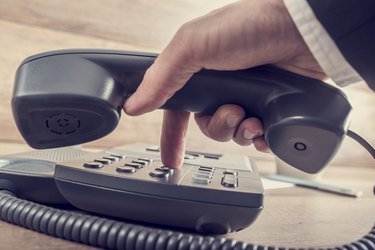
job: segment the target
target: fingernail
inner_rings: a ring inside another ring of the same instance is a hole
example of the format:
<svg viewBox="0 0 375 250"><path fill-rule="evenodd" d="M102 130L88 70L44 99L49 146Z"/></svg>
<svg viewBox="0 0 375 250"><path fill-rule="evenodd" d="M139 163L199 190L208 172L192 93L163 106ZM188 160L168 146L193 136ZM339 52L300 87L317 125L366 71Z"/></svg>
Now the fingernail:
<svg viewBox="0 0 375 250"><path fill-rule="evenodd" d="M255 132L247 129L245 129L243 133L243 137L247 140L251 140L260 135L260 133L259 132Z"/></svg>
<svg viewBox="0 0 375 250"><path fill-rule="evenodd" d="M241 122L242 118L242 117L237 115L229 114L228 116L227 114L226 121L226 125L230 128L234 128Z"/></svg>

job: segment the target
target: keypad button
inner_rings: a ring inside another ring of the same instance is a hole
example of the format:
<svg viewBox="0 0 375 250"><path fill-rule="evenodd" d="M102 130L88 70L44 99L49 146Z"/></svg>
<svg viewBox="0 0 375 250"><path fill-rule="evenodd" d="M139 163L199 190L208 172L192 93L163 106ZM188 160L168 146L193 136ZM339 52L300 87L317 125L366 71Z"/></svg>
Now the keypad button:
<svg viewBox="0 0 375 250"><path fill-rule="evenodd" d="M188 151L186 151L186 154L189 155L196 157L200 157L200 153L196 152Z"/></svg>
<svg viewBox="0 0 375 250"><path fill-rule="evenodd" d="M150 163L154 162L153 161L153 159L141 157L139 158L138 159L138 160Z"/></svg>
<svg viewBox="0 0 375 250"><path fill-rule="evenodd" d="M146 147L146 151L156 152L160 152L160 147L158 146L148 146L150 147Z"/></svg>
<svg viewBox="0 0 375 250"><path fill-rule="evenodd" d="M132 163L142 165L144 166L148 164L149 163L144 161L138 160L133 160Z"/></svg>
<svg viewBox="0 0 375 250"><path fill-rule="evenodd" d="M210 155L206 154L205 156L204 154L204 158L213 159L219 160L221 158L219 156L215 155Z"/></svg>
<svg viewBox="0 0 375 250"><path fill-rule="evenodd" d="M204 178L193 176L192 177L192 182L194 183L201 184L205 184L205 185L209 184L210 180L208 178Z"/></svg>
<svg viewBox="0 0 375 250"><path fill-rule="evenodd" d="M173 174L175 171L176 170L165 166L162 166L155 169L155 170L167 172L171 174Z"/></svg>
<svg viewBox="0 0 375 250"><path fill-rule="evenodd" d="M195 178L196 177L205 178L211 179L212 177L212 173L206 172L198 171L194 173Z"/></svg>
<svg viewBox="0 0 375 250"><path fill-rule="evenodd" d="M198 171L202 172L211 173L212 175L213 171L205 169L199 169Z"/></svg>
<svg viewBox="0 0 375 250"><path fill-rule="evenodd" d="M169 173L165 171L155 170L153 172L152 170L149 174L150 176L158 178L165 178L169 177Z"/></svg>
<svg viewBox="0 0 375 250"><path fill-rule="evenodd" d="M201 166L200 165L199 170L209 171L213 171L212 172L216 169L213 167Z"/></svg>
<svg viewBox="0 0 375 250"><path fill-rule="evenodd" d="M129 163L125 163L124 166L127 167L132 167L136 169L140 169L144 167L142 164Z"/></svg>
<svg viewBox="0 0 375 250"><path fill-rule="evenodd" d="M231 169L225 169L223 172L224 176L226 174L231 174L237 176L238 174L239 173L235 170Z"/></svg>
<svg viewBox="0 0 375 250"><path fill-rule="evenodd" d="M237 177L235 175L231 174L226 174L222 179L221 184L225 187L227 187L234 188L238 186Z"/></svg>
<svg viewBox="0 0 375 250"><path fill-rule="evenodd" d="M216 169L212 167L208 167L200 166L198 169L199 172L204 172L213 174L215 170Z"/></svg>
<svg viewBox="0 0 375 250"><path fill-rule="evenodd" d="M196 156L189 154L185 154L184 159L191 160L195 159L196 157Z"/></svg>
<svg viewBox="0 0 375 250"><path fill-rule="evenodd" d="M120 160L116 157L110 156L104 156L103 159L106 159L111 161L114 162Z"/></svg>
<svg viewBox="0 0 375 250"><path fill-rule="evenodd" d="M106 159L95 159L94 162L98 162L104 164L109 164L113 161Z"/></svg>
<svg viewBox="0 0 375 250"><path fill-rule="evenodd" d="M126 173L132 173L136 172L136 169L132 167L126 166L119 166L121 167L117 167L116 170L117 172Z"/></svg>
<svg viewBox="0 0 375 250"><path fill-rule="evenodd" d="M103 166L103 164L98 162L87 162L82 165L86 168L91 168L95 169L102 168Z"/></svg>
<svg viewBox="0 0 375 250"><path fill-rule="evenodd" d="M119 159L125 159L126 157L126 156L114 153L110 153L110 156L115 157Z"/></svg>

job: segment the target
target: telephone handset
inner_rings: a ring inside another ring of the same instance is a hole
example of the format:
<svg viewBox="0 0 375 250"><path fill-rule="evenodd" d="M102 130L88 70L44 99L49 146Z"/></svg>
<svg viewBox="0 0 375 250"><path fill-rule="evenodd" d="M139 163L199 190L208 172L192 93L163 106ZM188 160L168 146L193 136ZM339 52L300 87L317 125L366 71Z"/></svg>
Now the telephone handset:
<svg viewBox="0 0 375 250"><path fill-rule="evenodd" d="M100 50L63 50L40 54L27 58L18 69L12 103L14 116L19 130L29 145L38 149L75 145L97 139L110 133L118 124L124 99L134 92L140 83L146 70L153 62L156 55L147 53ZM230 72L207 70L202 70L194 75L184 87L179 91L161 108L168 109L177 109L195 112L212 113L223 104L237 104L243 106L248 116L254 116L262 119L266 141L273 153L289 164L303 171L310 173L317 173L327 164L337 151L347 131L350 118L351 106L344 94L339 90L320 81L295 74L270 66L261 66L255 68Z"/></svg>

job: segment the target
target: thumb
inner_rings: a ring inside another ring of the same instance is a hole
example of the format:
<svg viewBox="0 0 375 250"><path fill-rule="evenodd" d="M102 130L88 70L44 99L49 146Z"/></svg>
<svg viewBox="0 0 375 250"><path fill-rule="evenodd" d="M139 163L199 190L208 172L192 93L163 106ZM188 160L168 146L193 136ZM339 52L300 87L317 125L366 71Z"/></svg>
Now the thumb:
<svg viewBox="0 0 375 250"><path fill-rule="evenodd" d="M124 107L125 112L130 115L138 115L152 111L160 107L181 88L182 88L192 75L202 69L193 60L191 44L188 43L191 37L187 34L191 32L185 32L184 29L180 29L168 45L146 72L142 81L135 93L125 102Z"/></svg>

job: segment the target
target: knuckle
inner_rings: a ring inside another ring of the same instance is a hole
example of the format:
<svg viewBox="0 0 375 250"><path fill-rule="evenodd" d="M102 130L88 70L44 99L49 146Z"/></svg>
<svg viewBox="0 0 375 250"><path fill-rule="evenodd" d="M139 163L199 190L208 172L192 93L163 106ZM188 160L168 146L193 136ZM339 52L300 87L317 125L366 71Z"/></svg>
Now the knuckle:
<svg viewBox="0 0 375 250"><path fill-rule="evenodd" d="M238 116L245 117L245 115L246 115L244 110L241 106L234 104L226 104L219 107L220 108L216 111L219 113L228 114L233 114Z"/></svg>
<svg viewBox="0 0 375 250"><path fill-rule="evenodd" d="M233 141L239 145L244 146L248 146L252 144L253 142L253 140L245 140L238 137L234 137L233 140Z"/></svg>
<svg viewBox="0 0 375 250"><path fill-rule="evenodd" d="M227 142L229 141L234 137L228 133L229 132L224 130L226 129L216 129L208 128L207 131L207 136L212 139L221 142Z"/></svg>

